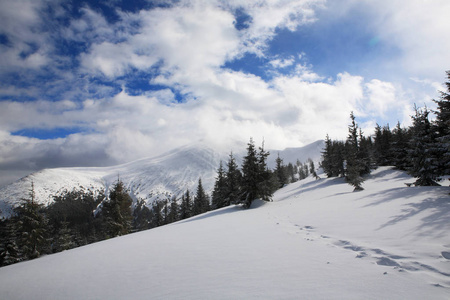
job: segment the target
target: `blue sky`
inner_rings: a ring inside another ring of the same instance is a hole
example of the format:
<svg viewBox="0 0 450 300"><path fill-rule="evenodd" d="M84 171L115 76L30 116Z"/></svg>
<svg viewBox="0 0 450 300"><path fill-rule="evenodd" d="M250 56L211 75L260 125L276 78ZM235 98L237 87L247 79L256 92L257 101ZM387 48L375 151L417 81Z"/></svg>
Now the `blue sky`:
<svg viewBox="0 0 450 300"><path fill-rule="evenodd" d="M450 4L447 0L413 1L302 0L298 1L181 0L177 1L95 1L21 0L17 1L0 1L0 184L32 171L47 167L70 166L104 166L154 155L181 145L201 140L218 149L227 151L234 142L246 142L251 135L257 142L264 137L267 147L279 149L304 145L329 135L333 138L345 138L350 111L354 111L362 128L369 135L376 124L408 124L414 103L431 107L445 80L445 71L450 69L450 40L442 38L450 32Z"/></svg>

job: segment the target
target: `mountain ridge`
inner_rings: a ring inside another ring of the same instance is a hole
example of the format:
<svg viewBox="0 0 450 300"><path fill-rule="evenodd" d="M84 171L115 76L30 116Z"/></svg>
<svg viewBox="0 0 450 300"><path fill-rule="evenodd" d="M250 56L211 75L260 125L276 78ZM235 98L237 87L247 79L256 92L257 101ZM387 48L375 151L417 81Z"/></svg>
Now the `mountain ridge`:
<svg viewBox="0 0 450 300"><path fill-rule="evenodd" d="M165 198L174 196L178 197L187 190L194 191L200 177L206 192L212 192L218 167L221 160L226 163L230 153L218 152L203 144L190 144L169 151L158 156L145 158L115 166L105 167L78 167L45 169L30 174L13 183L0 188L0 208L2 216L9 216L12 212L12 208L23 198L29 197L32 181L37 201L46 205L52 202L53 196L57 195L66 190L79 189L90 190L97 193L104 189L107 193L110 186L119 179L124 183L134 201L138 199L144 200L148 205L157 199ZM271 169L275 166L275 160L278 154L283 158L285 164L290 162L295 163L297 159L305 161L310 158L316 161L320 160L320 154L324 142L320 140L303 147L269 151L268 164ZM239 152L233 153L239 164L245 153L245 147Z"/></svg>

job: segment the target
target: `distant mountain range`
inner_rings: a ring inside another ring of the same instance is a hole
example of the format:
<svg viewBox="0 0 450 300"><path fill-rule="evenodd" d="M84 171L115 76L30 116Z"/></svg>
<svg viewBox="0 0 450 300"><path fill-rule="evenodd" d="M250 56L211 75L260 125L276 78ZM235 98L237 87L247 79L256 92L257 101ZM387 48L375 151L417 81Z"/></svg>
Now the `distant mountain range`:
<svg viewBox="0 0 450 300"><path fill-rule="evenodd" d="M119 179L123 181L133 199L143 199L149 204L158 199L170 197L174 195L178 197L188 189L194 192L200 177L206 191L211 192L213 188L218 167L221 160L226 164L228 160L229 153L220 153L203 144L196 144L178 148L156 157L142 159L128 163L110 167L55 168L38 171L0 189L0 208L2 216L9 216L13 207L23 198L28 198L33 181L36 200L44 204L49 204L54 196L66 190L81 189L91 189L94 193L102 190L106 190ZM278 155L282 158L285 164L294 163L298 160L303 163L309 158L318 163L324 144L322 139L306 146L298 148L288 148L284 150L271 150L268 159L269 168L274 168L275 160ZM245 145L239 153L233 153L239 165L246 152Z"/></svg>

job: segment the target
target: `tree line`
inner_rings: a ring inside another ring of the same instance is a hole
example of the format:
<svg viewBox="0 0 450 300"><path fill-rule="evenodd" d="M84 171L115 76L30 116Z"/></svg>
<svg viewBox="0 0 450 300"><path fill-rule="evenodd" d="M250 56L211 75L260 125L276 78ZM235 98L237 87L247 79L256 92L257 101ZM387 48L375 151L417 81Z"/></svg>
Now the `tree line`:
<svg viewBox="0 0 450 300"><path fill-rule="evenodd" d="M33 182L27 198L22 199L19 205L14 208L14 213L10 218L0 220L0 266L36 258L42 255L54 253L85 245L110 238L165 225L216 209L234 204L249 208L255 199L270 201L274 191L286 184L307 177L309 172L315 173L313 161L309 161L304 165L298 161L296 165L284 165L281 158L277 157L277 166L273 171L268 168L267 163L268 152L262 146L257 149L251 138L247 148L247 154L243 159L242 168L239 167L232 153L225 168L221 162L217 172L216 182L211 197L206 192L200 178L194 195L187 189L180 198L174 196L153 201L150 206L142 199L137 199L134 205L129 193L119 178L108 193L81 188L63 192L53 198L53 202L45 207L37 201Z"/></svg>
<svg viewBox="0 0 450 300"><path fill-rule="evenodd" d="M351 123L348 127L348 135L346 141L331 140L327 134L321 165L327 177L345 177L348 183L354 186L355 191L362 190L363 177L371 172L369 171L378 166L394 166L398 169L406 171L412 176L416 178L415 182L411 183L417 186L436 186L443 176L450 175L450 71L446 71L449 80L446 84L448 92L442 92L439 100L433 100L437 105L436 111L431 111L426 107L422 108L414 107L415 113L412 117L412 125L404 129L399 122L394 129L390 129L389 124L382 127L377 124L374 136L365 137L356 122L354 113L350 114ZM430 113L434 113L437 118L430 120Z"/></svg>

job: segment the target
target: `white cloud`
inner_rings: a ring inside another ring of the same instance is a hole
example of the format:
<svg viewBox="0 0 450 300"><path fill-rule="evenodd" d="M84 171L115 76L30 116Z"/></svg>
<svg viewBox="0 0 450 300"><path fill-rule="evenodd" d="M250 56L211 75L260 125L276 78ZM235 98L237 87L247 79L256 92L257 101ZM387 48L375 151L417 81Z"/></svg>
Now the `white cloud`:
<svg viewBox="0 0 450 300"><path fill-rule="evenodd" d="M285 68L294 64L295 60L292 56L291 58L289 58L283 59L279 58L269 61L269 65L270 64L275 68Z"/></svg>
<svg viewBox="0 0 450 300"><path fill-rule="evenodd" d="M119 13L122 20L111 26L103 17L89 8L83 8L81 17L62 30L61 34L74 41L89 40L90 49L79 57L82 68L64 78L70 78L101 74L113 80L134 70L147 70L158 64L159 76L152 79L152 83L171 87L158 91L150 91L140 95L131 95L125 84L121 92L112 96L109 89L99 93L105 96L86 98L83 93L80 102L68 101L0 102L0 166L21 165L25 168L36 168L58 163L91 165L124 162L156 154L187 143L202 140L224 150L237 140L246 142L250 136L260 141L264 136L267 148L280 148L298 146L323 138L327 133L333 138L346 138L350 110L363 119L365 129L374 125L373 119L382 115L389 121L391 109L405 115L408 105L400 85L375 79L365 81L363 77L346 73L338 74L336 79L326 79L314 72L313 67L295 63L299 59L292 57L275 59L270 62L276 69L295 65L295 71L290 75L276 74L268 83L258 76L220 68L225 62L249 52L264 56L264 49L279 29L292 30L315 19L314 8L323 4L323 1L218 1L181 1L178 5L130 14ZM43 141L10 135L11 132L26 128L59 128L79 127L85 130L85 134L74 134L62 139ZM234 26L233 10L241 8L252 17L248 28L238 31ZM28 63L38 67L45 63L46 56L31 56ZM396 38L407 30L399 28L393 31L390 37L386 34L383 38ZM186 96L182 104L175 100L174 90ZM399 26L398 21L387 15L388 24ZM9 88L10 95L24 92ZM37 22L31 13L27 23ZM382 16L388 9L377 8Z"/></svg>

